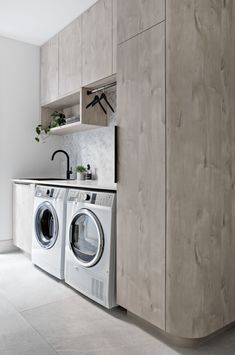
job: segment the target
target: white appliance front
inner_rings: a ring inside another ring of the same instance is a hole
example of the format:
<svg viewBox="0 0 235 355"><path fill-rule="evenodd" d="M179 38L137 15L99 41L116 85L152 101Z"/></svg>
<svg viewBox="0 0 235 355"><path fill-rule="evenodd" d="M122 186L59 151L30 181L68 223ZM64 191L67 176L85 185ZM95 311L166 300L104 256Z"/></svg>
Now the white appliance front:
<svg viewBox="0 0 235 355"><path fill-rule="evenodd" d="M37 185L35 193L34 210L33 237L32 254L32 262L36 265L50 274L60 279L64 279L65 230L66 226L66 203L68 190L64 188Z"/></svg>
<svg viewBox="0 0 235 355"><path fill-rule="evenodd" d="M66 236L65 265L65 282L80 292L107 308L111 308L116 306L115 297L115 267L116 263L115 252L116 239L115 206L116 201L115 197L115 193L90 191L70 190L68 194L67 211Z"/></svg>

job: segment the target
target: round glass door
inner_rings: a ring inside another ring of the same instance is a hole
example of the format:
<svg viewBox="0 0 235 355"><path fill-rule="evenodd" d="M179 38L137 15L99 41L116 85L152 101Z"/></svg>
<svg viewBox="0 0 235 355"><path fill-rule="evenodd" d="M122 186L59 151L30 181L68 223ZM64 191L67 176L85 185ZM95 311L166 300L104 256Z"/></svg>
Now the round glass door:
<svg viewBox="0 0 235 355"><path fill-rule="evenodd" d="M35 219L35 228L37 240L40 245L44 248L48 249L52 247L55 243L57 239L59 227L57 215L55 210L53 206L48 202L45 202L40 205L39 206L36 212Z"/></svg>
<svg viewBox="0 0 235 355"><path fill-rule="evenodd" d="M72 250L80 265L87 267L91 267L97 263L102 255L104 243L104 238L102 228L100 223L97 217L90 211L86 209L81 209L75 216L72 221L70 227L70 245Z"/></svg>

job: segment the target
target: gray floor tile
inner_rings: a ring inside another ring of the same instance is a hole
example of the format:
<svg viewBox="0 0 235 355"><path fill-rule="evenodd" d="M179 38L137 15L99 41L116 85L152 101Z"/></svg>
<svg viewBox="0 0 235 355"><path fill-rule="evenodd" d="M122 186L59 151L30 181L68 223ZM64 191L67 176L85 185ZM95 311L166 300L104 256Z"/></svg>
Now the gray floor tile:
<svg viewBox="0 0 235 355"><path fill-rule="evenodd" d="M115 348L110 348L106 349L100 348L90 351L84 351L79 353L79 355L178 355L178 352L173 349L170 348L159 342L154 343L156 344L148 344L136 346L122 346ZM57 352L61 355L75 355L77 351L59 351Z"/></svg>
<svg viewBox="0 0 235 355"><path fill-rule="evenodd" d="M141 344L153 341L153 337L136 326L124 321L124 317L118 318L113 316L109 313L78 295L68 299L50 304L34 309L26 311L22 313L25 318L56 350L81 351L118 347L130 343L130 337L132 344Z"/></svg>
<svg viewBox="0 0 235 355"><path fill-rule="evenodd" d="M175 355L235 355L235 328L227 331L197 348L183 348L167 344L162 339L154 337L142 329L132 321L128 320L124 311L119 308L112 311L107 311L49 276L32 266L31 261L20 253L0 255L0 355L47 355L59 353L61 355Z"/></svg>
<svg viewBox="0 0 235 355"><path fill-rule="evenodd" d="M33 308L69 297L73 294L73 291L60 282L33 266L30 260L23 255L14 253L14 258L9 257L9 263L4 262L6 255L0 255L0 289L3 295L20 311Z"/></svg>
<svg viewBox="0 0 235 355"><path fill-rule="evenodd" d="M57 354L52 348L25 320L3 296L0 296L0 354L34 354Z"/></svg>

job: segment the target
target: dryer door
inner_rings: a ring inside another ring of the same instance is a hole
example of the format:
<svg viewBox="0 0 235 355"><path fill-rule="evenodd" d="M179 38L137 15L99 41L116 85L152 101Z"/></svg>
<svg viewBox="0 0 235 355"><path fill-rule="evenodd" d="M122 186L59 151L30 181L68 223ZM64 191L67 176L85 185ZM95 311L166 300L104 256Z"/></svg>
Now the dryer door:
<svg viewBox="0 0 235 355"><path fill-rule="evenodd" d="M90 267L96 264L99 260L102 254L104 245L104 237L102 227L97 217L94 213L89 210L85 209L81 209L74 217L71 223L70 228L70 246L79 264L85 267Z"/></svg>
<svg viewBox="0 0 235 355"><path fill-rule="evenodd" d="M48 202L44 202L38 206L35 216L35 232L37 240L41 247L48 249L52 247L55 243L57 239L59 230L59 226L58 219L56 212L53 206Z"/></svg>

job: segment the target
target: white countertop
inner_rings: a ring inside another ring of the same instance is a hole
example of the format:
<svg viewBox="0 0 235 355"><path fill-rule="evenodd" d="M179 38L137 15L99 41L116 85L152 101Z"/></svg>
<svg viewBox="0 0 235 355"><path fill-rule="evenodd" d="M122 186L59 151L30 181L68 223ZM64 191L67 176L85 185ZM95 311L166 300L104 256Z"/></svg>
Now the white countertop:
<svg viewBox="0 0 235 355"><path fill-rule="evenodd" d="M89 189L106 190L111 190L116 191L117 189L117 184L113 183L112 184L108 184L102 183L97 180L85 180L81 181L73 180L51 180L48 178L49 180L41 180L31 179L33 180L27 179L13 179L12 181L15 183L28 184L43 185L56 186L76 188L85 188Z"/></svg>

